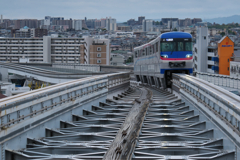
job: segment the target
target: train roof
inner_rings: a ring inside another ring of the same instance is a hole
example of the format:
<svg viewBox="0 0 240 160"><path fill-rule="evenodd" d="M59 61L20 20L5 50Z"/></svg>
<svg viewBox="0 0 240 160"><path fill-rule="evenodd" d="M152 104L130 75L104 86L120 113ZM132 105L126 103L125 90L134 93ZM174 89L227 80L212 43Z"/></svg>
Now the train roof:
<svg viewBox="0 0 240 160"><path fill-rule="evenodd" d="M167 38L192 38L191 34L184 32L166 32L168 33L164 33L160 35L161 40L162 39Z"/></svg>

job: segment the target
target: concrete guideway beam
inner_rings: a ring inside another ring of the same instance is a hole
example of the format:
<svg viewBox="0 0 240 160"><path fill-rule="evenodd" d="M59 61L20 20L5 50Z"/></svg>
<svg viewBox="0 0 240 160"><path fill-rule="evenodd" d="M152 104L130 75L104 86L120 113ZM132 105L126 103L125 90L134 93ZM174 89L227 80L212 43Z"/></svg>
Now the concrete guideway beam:
<svg viewBox="0 0 240 160"><path fill-rule="evenodd" d="M137 140L139 136L143 121L147 111L149 104L151 100L151 91L148 90L144 88L141 88L141 95L135 102L133 106L129 112L127 117L126 118L119 131L106 154L104 156L103 160L113 159L117 160L118 159L130 159L132 158L132 154L137 143Z"/></svg>
<svg viewBox="0 0 240 160"><path fill-rule="evenodd" d="M53 118L57 115L64 113L63 111L72 108L76 108L89 101L94 100L97 98L106 97L107 93L119 88L129 86L129 73L115 73L111 74L91 77L86 78L63 83L32 91L14 96L10 98L0 99L1 113L0 143L3 151L5 150L4 144L21 134L28 131L49 119ZM4 156L5 152L1 152L1 156L5 157ZM93 108L89 108L90 110Z"/></svg>

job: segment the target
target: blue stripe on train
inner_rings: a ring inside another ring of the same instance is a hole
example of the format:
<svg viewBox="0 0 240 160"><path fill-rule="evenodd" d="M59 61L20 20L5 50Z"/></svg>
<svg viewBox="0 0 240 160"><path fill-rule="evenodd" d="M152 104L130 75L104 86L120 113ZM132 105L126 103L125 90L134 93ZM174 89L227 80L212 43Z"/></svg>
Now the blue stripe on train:
<svg viewBox="0 0 240 160"><path fill-rule="evenodd" d="M165 74L163 73L167 70L189 70L190 73L193 73L193 69L191 68L185 68L181 69L160 69L160 73L163 74Z"/></svg>

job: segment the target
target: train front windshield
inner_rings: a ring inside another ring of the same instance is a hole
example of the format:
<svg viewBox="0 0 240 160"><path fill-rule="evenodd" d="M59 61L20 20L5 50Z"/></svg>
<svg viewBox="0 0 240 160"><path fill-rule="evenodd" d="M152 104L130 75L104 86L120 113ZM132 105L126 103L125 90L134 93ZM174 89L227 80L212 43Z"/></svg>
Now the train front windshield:
<svg viewBox="0 0 240 160"><path fill-rule="evenodd" d="M162 59L175 58L188 58L188 59L192 57L192 43L191 39L181 39L177 38L179 39L162 39L161 42L161 47L160 45L161 51L161 57Z"/></svg>

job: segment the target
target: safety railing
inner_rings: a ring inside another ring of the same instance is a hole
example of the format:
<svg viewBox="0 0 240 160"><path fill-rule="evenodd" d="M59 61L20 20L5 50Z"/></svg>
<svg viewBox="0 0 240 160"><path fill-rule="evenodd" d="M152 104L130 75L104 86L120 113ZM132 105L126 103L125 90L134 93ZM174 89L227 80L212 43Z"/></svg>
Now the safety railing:
<svg viewBox="0 0 240 160"><path fill-rule="evenodd" d="M181 74L173 74L173 89L178 92L184 97L191 102L200 108L205 114L209 116L209 118L216 122L233 140L239 144L240 140L240 97L220 87L210 83L209 82L192 76Z"/></svg>
<svg viewBox="0 0 240 160"><path fill-rule="evenodd" d="M52 115L70 106L79 105L85 101L90 100L99 96L105 95L110 91L117 88L121 88L125 85L130 85L130 80L129 73L113 73L115 74L110 74L90 77L71 81L54 85L44 88L35 90L14 96L6 98L0 100L0 109L1 107L0 116L0 137L15 131L29 124L33 124L41 119Z"/></svg>
<svg viewBox="0 0 240 160"><path fill-rule="evenodd" d="M196 77L209 82L219 86L227 87L235 89L240 89L240 79L238 78L232 77L225 75L214 74L199 72L194 72L196 73Z"/></svg>

